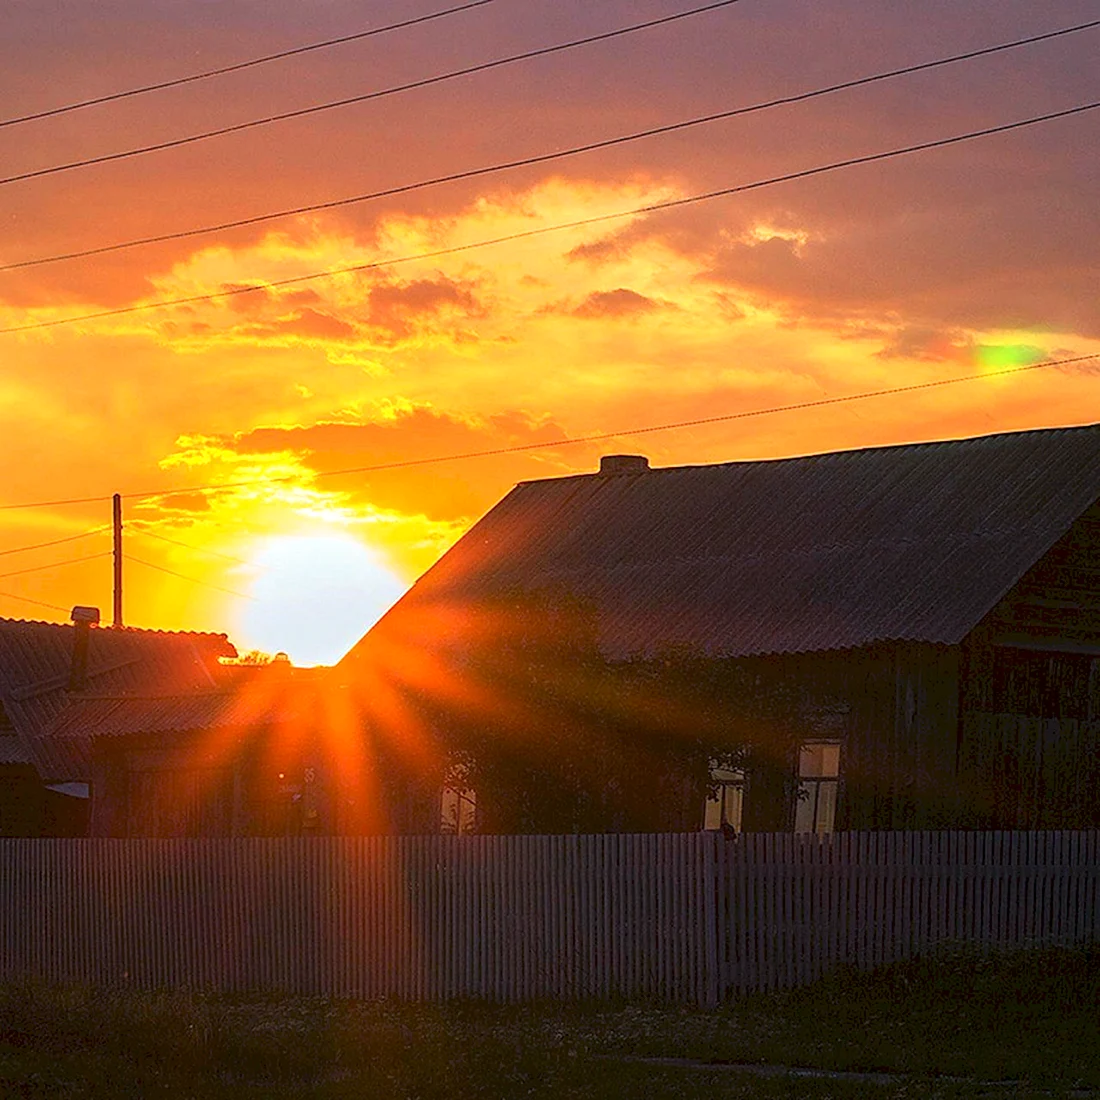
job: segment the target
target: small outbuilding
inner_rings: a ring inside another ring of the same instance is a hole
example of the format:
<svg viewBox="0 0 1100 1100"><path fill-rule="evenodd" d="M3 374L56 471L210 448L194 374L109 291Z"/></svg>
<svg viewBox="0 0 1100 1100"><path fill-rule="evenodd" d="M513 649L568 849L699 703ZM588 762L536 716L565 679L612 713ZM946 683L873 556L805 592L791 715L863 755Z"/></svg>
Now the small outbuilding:
<svg viewBox="0 0 1100 1100"><path fill-rule="evenodd" d="M393 797L394 778L376 753L369 752L369 731L327 668L297 668L278 660L267 666L223 668L217 689L177 694L89 694L67 706L49 732L56 753L69 759L68 770L91 776L90 836L115 837L311 836L433 831L438 827L438 807L433 804L424 818L411 820L408 800Z"/></svg>
<svg viewBox="0 0 1100 1100"><path fill-rule="evenodd" d="M222 657L236 657L236 651L223 634L160 631L97 626L94 609L76 608L76 621L70 624L0 619L0 836L80 836L87 832L91 776L86 759L69 744L56 741L50 733L61 715L91 693L130 696L160 692L195 693L214 689Z"/></svg>

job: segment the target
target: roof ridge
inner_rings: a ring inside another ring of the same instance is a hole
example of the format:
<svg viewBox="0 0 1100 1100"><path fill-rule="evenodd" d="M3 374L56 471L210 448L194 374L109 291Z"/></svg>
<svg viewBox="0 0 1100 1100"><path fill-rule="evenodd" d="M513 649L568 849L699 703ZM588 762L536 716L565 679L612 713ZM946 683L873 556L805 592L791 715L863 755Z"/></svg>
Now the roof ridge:
<svg viewBox="0 0 1100 1100"><path fill-rule="evenodd" d="M608 656L645 653L664 646L691 645L700 652L738 655L848 648L899 637L939 644L958 644L1100 499L1100 423L831 452L798 458L650 469L616 476L592 474L526 483L506 496L462 536L340 663L350 669L370 648L370 635L399 628L427 602L448 601L477 608L493 597L538 592L556 583L590 603L597 613L601 644Z"/></svg>
<svg viewBox="0 0 1100 1100"><path fill-rule="evenodd" d="M167 701L181 699L191 700L196 699L231 697L239 693L228 690L216 689L190 691L179 691L163 693L115 693L109 694L81 693L71 696L72 704L87 702L116 701Z"/></svg>
<svg viewBox="0 0 1100 1100"><path fill-rule="evenodd" d="M814 459L840 458L866 454L940 447L955 447L1025 436L1038 436L1044 434L1064 434L1100 429L1100 422L1092 421L1076 425L1009 430L954 438L867 445L781 456L733 459L707 463L690 463L668 466L651 466L643 471L637 471L634 476L640 478L685 471L710 470L720 467L744 467L757 465L799 462ZM608 474L602 474L598 471L587 471L553 477L527 479L519 482L517 486L535 485L579 479L608 478Z"/></svg>
<svg viewBox="0 0 1100 1100"><path fill-rule="evenodd" d="M122 634L151 635L171 637L203 638L228 640L228 632L190 630L174 630L163 628L142 627L127 625L119 627L112 624L92 624L93 630ZM0 615L0 627L7 625L23 625L70 629L74 626L72 622L14 618Z"/></svg>

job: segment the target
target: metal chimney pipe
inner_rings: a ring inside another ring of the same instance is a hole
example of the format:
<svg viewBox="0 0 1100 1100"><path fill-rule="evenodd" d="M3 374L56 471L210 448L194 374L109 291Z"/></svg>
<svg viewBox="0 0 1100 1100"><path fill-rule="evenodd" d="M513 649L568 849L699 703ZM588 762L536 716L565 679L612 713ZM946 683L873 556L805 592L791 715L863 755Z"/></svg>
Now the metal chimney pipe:
<svg viewBox="0 0 1100 1100"><path fill-rule="evenodd" d="M649 462L647 456L627 454L616 454L601 456L599 473L604 476L624 474L636 474L643 473L649 470Z"/></svg>
<svg viewBox="0 0 1100 1100"><path fill-rule="evenodd" d="M100 611L97 607L76 606L72 609L71 616L74 626L74 641L68 690L74 692L84 690L87 684L88 651L91 625L100 623Z"/></svg>

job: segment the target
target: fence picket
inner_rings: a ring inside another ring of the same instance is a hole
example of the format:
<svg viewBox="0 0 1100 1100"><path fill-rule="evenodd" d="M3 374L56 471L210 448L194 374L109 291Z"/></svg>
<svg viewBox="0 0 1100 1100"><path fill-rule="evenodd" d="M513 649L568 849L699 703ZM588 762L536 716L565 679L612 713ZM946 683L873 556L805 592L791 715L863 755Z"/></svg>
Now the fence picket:
<svg viewBox="0 0 1100 1100"><path fill-rule="evenodd" d="M536 997L641 996L712 1005L727 994L805 984L843 962L866 968L925 953L946 939L989 948L1100 940L1100 833L1088 832L841 834L825 837L746 833L734 840L707 834L511 837L237 838L194 840L0 840L0 978L31 972L53 980L124 981L143 987L177 986L426 1000L473 997L512 1002Z"/></svg>

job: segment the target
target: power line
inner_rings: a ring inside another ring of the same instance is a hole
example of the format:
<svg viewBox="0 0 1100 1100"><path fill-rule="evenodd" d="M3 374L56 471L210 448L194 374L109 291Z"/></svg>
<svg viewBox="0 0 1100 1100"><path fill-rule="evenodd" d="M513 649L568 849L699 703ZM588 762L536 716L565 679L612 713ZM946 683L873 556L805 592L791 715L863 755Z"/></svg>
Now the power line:
<svg viewBox="0 0 1100 1100"><path fill-rule="evenodd" d="M252 566L253 562L206 547L202 547L175 539L143 527L136 527L132 520L130 526L137 534L156 539L169 544L195 552L208 554L236 564Z"/></svg>
<svg viewBox="0 0 1100 1100"><path fill-rule="evenodd" d="M126 560L160 571L192 583L206 586L227 594L247 599L255 599L255 597L226 588L221 587L202 580L179 573L167 568L128 554ZM112 551L104 552L4 573L0 573L0 579L45 571L104 558L112 555ZM0 592L0 596L9 595L15 599L21 599L57 610L66 611L67 609L45 602ZM196 547L187 547L191 549L199 549Z"/></svg>
<svg viewBox="0 0 1100 1100"><path fill-rule="evenodd" d="M740 0L716 0L705 5L663 17L633 24L613 30L519 53L368 93L263 117L162 142L47 167L0 178L0 185L23 181L187 145L213 138L365 102L483 72L500 67L627 35L730 6Z"/></svg>
<svg viewBox="0 0 1100 1100"><path fill-rule="evenodd" d="M0 578L4 578L39 572L90 561L105 557L111 556L111 551L99 553L52 563L4 573L0 573Z"/></svg>
<svg viewBox="0 0 1100 1100"><path fill-rule="evenodd" d="M18 553L41 549L79 540L97 534L103 533L109 529L109 525L103 525L78 534L45 542L17 547L0 551L0 557Z"/></svg>
<svg viewBox="0 0 1100 1100"><path fill-rule="evenodd" d="M11 599L61 612L68 615L71 609L59 605L36 599L7 592L0 591L0 598L4 598Z"/></svg>
<svg viewBox="0 0 1100 1100"><path fill-rule="evenodd" d="M399 195L434 186L545 163L783 106L794 104L890 79L974 59L1100 26L1100 19L954 55L878 73L815 89L589 143L569 148L460 171L363 194L294 207L186 230L174 231L87 249L0 265L0 272L100 255L137 247L210 234L304 214L333 209Z"/></svg>
<svg viewBox="0 0 1100 1100"><path fill-rule="evenodd" d="M418 25L492 3L495 0L471 0L460 5L384 26L295 47L221 67L194 73L181 77L111 93L20 116L0 120L0 128L56 116L86 108L201 81L296 56Z"/></svg>
<svg viewBox="0 0 1100 1100"><path fill-rule="evenodd" d="M26 504L14 504L0 505L0 510L8 510L26 508L48 507L92 503L99 503L112 500L112 494L92 496L80 498L70 498L61 500L43 501ZM158 495L171 495L166 492ZM131 499L131 498L124 495L124 499Z"/></svg>
<svg viewBox="0 0 1100 1100"><path fill-rule="evenodd" d="M256 597L220 586L189 576L182 574L170 569L128 554L126 561L136 563L194 584L202 586L243 599L255 600Z"/></svg>
<svg viewBox="0 0 1100 1100"><path fill-rule="evenodd" d="M613 439L753 418L760 416L816 408L889 395L919 391L1057 366L1063 366L1100 358L1100 352L991 371L979 376L969 375L828 398L823 398L759 409L598 433L551 442L530 443L477 451L317 472L317 478L376 472L463 460L539 450L553 450L561 446L607 441ZM143 495L147 497L172 495L181 492L200 492L253 486L258 484L292 481L292 476L185 488Z"/></svg>
<svg viewBox="0 0 1100 1100"><path fill-rule="evenodd" d="M302 284L330 277L384 269L417 261L435 259L569 229L581 228L635 216L674 209L843 169L952 145L1080 114L1100 107L1099 100L1062 110L943 138L833 162L798 171L676 199L666 200L624 210L531 229L429 251L246 285L240 285L214 292L142 303L52 320L0 328L0 335L42 330L78 323L146 312L171 307L223 300L242 295Z"/></svg>
<svg viewBox="0 0 1100 1100"><path fill-rule="evenodd" d="M582 436L571 437L549 442L540 442L323 471L314 474L314 479L384 471L540 450L547 451L562 447L713 424L841 404L867 399L926 390L1055 367L1072 365L1100 358L1100 352L1047 360L1036 363L989 371L979 375L963 375L950 378L762 408L652 425L629 427ZM208 484L121 494L124 499L152 500L184 493L214 492L260 485L285 483L296 479L293 475ZM0 505L0 510L74 505L110 500L109 495Z"/></svg>

